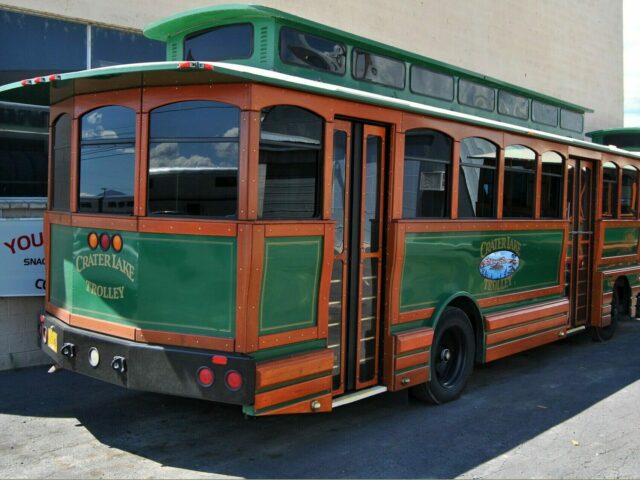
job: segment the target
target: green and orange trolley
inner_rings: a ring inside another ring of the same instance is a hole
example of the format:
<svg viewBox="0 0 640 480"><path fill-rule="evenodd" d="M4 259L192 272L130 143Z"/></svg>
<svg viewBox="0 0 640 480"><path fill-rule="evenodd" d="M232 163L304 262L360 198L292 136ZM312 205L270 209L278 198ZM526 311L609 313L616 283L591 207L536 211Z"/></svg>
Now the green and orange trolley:
<svg viewBox="0 0 640 480"><path fill-rule="evenodd" d="M382 392L409 389L420 398L440 404L460 396L475 363L490 362L589 329L596 340L609 340L622 317L634 316L640 289L638 171L640 154L586 141L582 130L585 108L267 8L233 5L190 11L150 25L144 34L167 44L167 61L117 66L29 79L0 88L0 100L51 106L49 206L44 219L47 273L46 307L39 324L42 348L60 367L125 387L241 405L247 415L327 412L338 406Z"/></svg>

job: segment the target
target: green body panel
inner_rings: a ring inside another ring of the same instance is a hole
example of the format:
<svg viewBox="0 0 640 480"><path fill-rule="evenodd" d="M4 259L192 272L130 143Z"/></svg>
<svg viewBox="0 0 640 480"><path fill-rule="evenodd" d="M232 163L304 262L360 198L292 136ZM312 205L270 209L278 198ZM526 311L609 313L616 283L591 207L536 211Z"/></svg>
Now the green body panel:
<svg viewBox="0 0 640 480"><path fill-rule="evenodd" d="M603 251L603 257L611 257L625 255L633 255L637 253L639 237L639 232L638 228L632 227L619 227L611 228L605 228Z"/></svg>
<svg viewBox="0 0 640 480"><path fill-rule="evenodd" d="M555 286L560 283L559 274L564 232L560 230L545 230L539 231L475 232L418 233L406 234L405 255L401 286L400 311L407 312L432 307L440 308L447 299L459 292L465 292L477 299ZM505 278L494 280L484 278L480 272L480 263L487 255L500 251L515 252L519 258L519 265L515 272Z"/></svg>
<svg viewBox="0 0 640 480"><path fill-rule="evenodd" d="M148 234L128 232L117 232L122 236L124 247L121 252L96 250L90 250L86 237L94 230L53 225L51 238L52 246L50 289L52 302L74 313L139 328L192 334L231 337L235 335L236 239L229 237Z"/></svg>
<svg viewBox="0 0 640 480"><path fill-rule="evenodd" d="M259 319L259 335L266 335L293 329L312 327L317 325L318 294L323 250L323 238L315 237L286 237L265 239L263 272L261 289Z"/></svg>

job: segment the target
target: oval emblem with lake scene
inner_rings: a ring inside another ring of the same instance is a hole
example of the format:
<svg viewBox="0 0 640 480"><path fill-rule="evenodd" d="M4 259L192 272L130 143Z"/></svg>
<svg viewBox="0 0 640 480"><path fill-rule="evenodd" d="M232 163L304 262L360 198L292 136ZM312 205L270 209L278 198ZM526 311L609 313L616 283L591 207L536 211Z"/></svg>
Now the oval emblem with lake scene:
<svg viewBox="0 0 640 480"><path fill-rule="evenodd" d="M483 258L479 266L480 274L485 278L491 280L498 280L510 277L512 275L518 270L520 262L519 256L515 252L508 250L499 250L488 254Z"/></svg>

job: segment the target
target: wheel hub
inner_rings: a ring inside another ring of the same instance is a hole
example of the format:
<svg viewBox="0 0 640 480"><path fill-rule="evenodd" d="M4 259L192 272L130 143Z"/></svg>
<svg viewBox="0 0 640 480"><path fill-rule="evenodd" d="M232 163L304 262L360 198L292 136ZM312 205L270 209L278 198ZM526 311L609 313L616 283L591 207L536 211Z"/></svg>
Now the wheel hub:
<svg viewBox="0 0 640 480"><path fill-rule="evenodd" d="M441 354L440 356L442 361L447 362L451 359L451 352L448 348L444 348L441 352Z"/></svg>

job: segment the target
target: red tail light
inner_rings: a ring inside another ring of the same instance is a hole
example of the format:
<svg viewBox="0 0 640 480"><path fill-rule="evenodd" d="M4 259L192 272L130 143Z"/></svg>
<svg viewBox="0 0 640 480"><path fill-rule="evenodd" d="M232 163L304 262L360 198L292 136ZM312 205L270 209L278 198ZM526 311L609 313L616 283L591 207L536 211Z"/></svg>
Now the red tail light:
<svg viewBox="0 0 640 480"><path fill-rule="evenodd" d="M197 379L201 386L205 387L209 387L213 384L214 380L214 372L208 367L201 367L197 373Z"/></svg>
<svg viewBox="0 0 640 480"><path fill-rule="evenodd" d="M180 62L178 65L179 68L183 69L188 68L192 68L192 62L188 61L184 62Z"/></svg>
<svg viewBox="0 0 640 480"><path fill-rule="evenodd" d="M40 314L39 319L39 321L41 324L44 323L46 318L44 314Z"/></svg>
<svg viewBox="0 0 640 480"><path fill-rule="evenodd" d="M238 372L234 370L227 372L226 379L226 387L233 391L239 390L243 386L243 379L242 375Z"/></svg>
<svg viewBox="0 0 640 480"><path fill-rule="evenodd" d="M102 233L100 236L100 246L102 250L107 251L110 247L111 243L111 239L107 233Z"/></svg>
<svg viewBox="0 0 640 480"><path fill-rule="evenodd" d="M227 365L228 361L227 357L226 357L222 355L213 355L211 359L212 363L216 365Z"/></svg>

